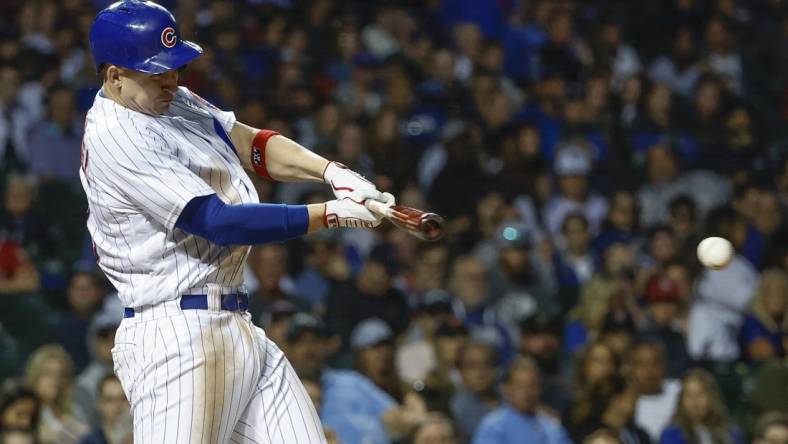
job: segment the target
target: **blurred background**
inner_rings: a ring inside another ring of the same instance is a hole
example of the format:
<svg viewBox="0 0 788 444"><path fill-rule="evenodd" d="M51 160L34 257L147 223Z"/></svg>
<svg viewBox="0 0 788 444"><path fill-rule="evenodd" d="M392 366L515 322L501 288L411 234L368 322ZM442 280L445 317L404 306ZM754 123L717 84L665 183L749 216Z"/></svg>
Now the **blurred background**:
<svg viewBox="0 0 788 444"><path fill-rule="evenodd" d="M788 72L788 3L784 0L355 0L161 1L175 13L183 37L200 43L206 52L184 71L181 83L251 126L274 129L326 157L343 162L411 206L437 211L448 219L448 234L438 243L424 243L386 224L375 231L328 231L296 241L253 248L246 271L253 320L285 350L317 406L331 443L703 443L788 443ZM131 443L128 405L113 374L110 352L122 309L96 264L85 225L87 205L77 176L83 119L99 87L86 39L95 13L110 3L102 0L3 0L0 4L0 288L0 443ZM283 184L255 180L262 202L308 203L332 199L327 186ZM701 269L694 255L697 241L712 234L730 239L737 251L732 264L720 272Z"/></svg>

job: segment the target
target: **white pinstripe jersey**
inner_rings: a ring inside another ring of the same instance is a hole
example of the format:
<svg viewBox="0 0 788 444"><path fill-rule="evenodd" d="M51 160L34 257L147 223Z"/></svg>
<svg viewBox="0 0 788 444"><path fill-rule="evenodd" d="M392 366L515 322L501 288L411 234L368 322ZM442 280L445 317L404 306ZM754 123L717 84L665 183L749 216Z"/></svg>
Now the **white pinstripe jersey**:
<svg viewBox="0 0 788 444"><path fill-rule="evenodd" d="M243 270L249 246L222 247L174 227L181 210L194 197L215 193L227 204L259 202L253 185L243 168L228 136L235 122L234 113L219 110L184 87L180 87L168 110L163 116L152 116L136 112L98 94L86 117L80 177L89 203L88 227L100 267L117 289L121 300L126 307L137 307L174 299L194 288L212 284L230 287L242 285Z"/></svg>

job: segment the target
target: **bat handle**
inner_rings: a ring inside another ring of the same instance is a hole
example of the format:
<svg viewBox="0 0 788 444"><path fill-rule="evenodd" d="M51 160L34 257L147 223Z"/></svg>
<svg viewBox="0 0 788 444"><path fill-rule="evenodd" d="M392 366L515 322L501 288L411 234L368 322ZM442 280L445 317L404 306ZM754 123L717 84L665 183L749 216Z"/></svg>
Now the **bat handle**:
<svg viewBox="0 0 788 444"><path fill-rule="evenodd" d="M366 199L365 205L370 211L379 215L387 218L392 217L392 211L391 207L379 201L371 199Z"/></svg>

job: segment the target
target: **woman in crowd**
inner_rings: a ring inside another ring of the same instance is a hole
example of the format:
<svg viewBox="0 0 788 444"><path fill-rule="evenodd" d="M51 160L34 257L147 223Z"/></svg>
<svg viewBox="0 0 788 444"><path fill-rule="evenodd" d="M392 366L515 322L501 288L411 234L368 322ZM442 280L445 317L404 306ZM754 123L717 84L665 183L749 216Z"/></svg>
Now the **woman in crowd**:
<svg viewBox="0 0 788 444"><path fill-rule="evenodd" d="M712 375L703 369L696 368L690 370L683 380L683 387L679 397L679 402L673 420L673 424L664 431L660 439L660 444L744 444L743 438L733 426L728 416L727 408L723 402L719 388Z"/></svg>
<svg viewBox="0 0 788 444"><path fill-rule="evenodd" d="M72 400L71 393L74 377L74 365L66 351L60 345L45 345L36 350L30 357L25 372L25 379L42 403L38 427L38 438L42 444L71 444L76 442L89 431L83 419L83 415L76 411Z"/></svg>
<svg viewBox="0 0 788 444"><path fill-rule="evenodd" d="M572 430L589 420L597 406L599 396L610 391L610 383L619 373L619 366L614 351L604 342L598 341L587 346L578 356L575 367L574 384L574 398L564 422L568 429Z"/></svg>
<svg viewBox="0 0 788 444"><path fill-rule="evenodd" d="M591 278L582 289L579 301L569 314L564 334L564 347L567 352L575 352L584 345L598 339L606 318L615 306L626 310L625 298L626 292L625 282L621 279L599 273Z"/></svg>
<svg viewBox="0 0 788 444"><path fill-rule="evenodd" d="M593 405L589 415L569 429L575 442L580 442L586 436L601 428L608 429L625 444L650 444L651 441L647 433L634 422L635 407L638 395L634 388L628 385L625 379L618 374L605 380L604 388L596 393L591 401Z"/></svg>
<svg viewBox="0 0 788 444"><path fill-rule="evenodd" d="M762 273L759 285L752 303L750 312L746 315L741 333L742 349L745 358L753 363L759 363L775 356L783 356L787 350L783 350L781 340L784 332L788 330L788 275L780 269L773 268L767 270Z"/></svg>

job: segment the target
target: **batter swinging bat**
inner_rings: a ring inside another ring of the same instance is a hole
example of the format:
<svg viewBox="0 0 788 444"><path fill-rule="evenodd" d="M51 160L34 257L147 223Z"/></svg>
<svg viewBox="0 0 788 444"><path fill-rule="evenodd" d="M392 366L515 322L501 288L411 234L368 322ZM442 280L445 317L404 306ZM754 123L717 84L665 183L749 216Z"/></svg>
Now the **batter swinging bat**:
<svg viewBox="0 0 788 444"><path fill-rule="evenodd" d="M366 201L366 205L369 210L386 218L396 226L404 230L408 233L423 240L432 241L438 240L442 236L444 220L440 215L401 205L388 206L379 201L370 199Z"/></svg>

